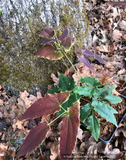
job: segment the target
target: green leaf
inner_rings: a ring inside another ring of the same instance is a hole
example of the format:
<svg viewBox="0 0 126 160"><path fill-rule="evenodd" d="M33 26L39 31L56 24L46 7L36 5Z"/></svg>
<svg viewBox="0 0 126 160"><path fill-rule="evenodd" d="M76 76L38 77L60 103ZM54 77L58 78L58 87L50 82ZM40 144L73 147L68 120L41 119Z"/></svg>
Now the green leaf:
<svg viewBox="0 0 126 160"><path fill-rule="evenodd" d="M62 92L66 91L70 91L74 89L75 85L75 82L73 78L70 78L64 75L65 74L60 74L59 79L60 77L59 84L60 88Z"/></svg>
<svg viewBox="0 0 126 160"><path fill-rule="evenodd" d="M66 102L62 104L62 106L66 111L67 109L67 108L71 107L75 101L76 102L79 98L80 99L81 96L74 93L70 93L70 97L69 98ZM65 111L61 108L59 112L56 112L60 115Z"/></svg>
<svg viewBox="0 0 126 160"><path fill-rule="evenodd" d="M80 82L82 83L86 83L88 85L99 87L99 86L103 86L101 82L92 77L83 77L85 78L81 77Z"/></svg>
<svg viewBox="0 0 126 160"><path fill-rule="evenodd" d="M72 91L75 93L80 95L87 96L91 98L92 94L91 93L93 89L91 86L85 86L87 87L83 86L77 86L79 87L74 87L76 88Z"/></svg>
<svg viewBox="0 0 126 160"><path fill-rule="evenodd" d="M92 104L88 103L80 109L80 119L83 121L88 117L91 112L91 105Z"/></svg>
<svg viewBox="0 0 126 160"><path fill-rule="evenodd" d="M102 88L97 88L97 92L94 94L93 95L98 98L98 97L102 97L103 99L103 97L109 95L107 94L111 94L111 92L117 87L114 85L110 85L106 86Z"/></svg>
<svg viewBox="0 0 126 160"><path fill-rule="evenodd" d="M96 87L97 88L93 88L91 94L92 95L96 98L97 98L99 97L99 93L100 89Z"/></svg>
<svg viewBox="0 0 126 160"><path fill-rule="evenodd" d="M98 98L99 97L103 97L107 95L108 95L109 92L107 88L106 87L106 86L102 88L97 88L98 90L96 94L94 96Z"/></svg>
<svg viewBox="0 0 126 160"><path fill-rule="evenodd" d="M87 125L87 129L90 129L91 130L91 132L96 141L97 141L99 137L99 134L100 134L100 124L99 124L99 119L95 115L92 115L86 120L87 121L87 124L86 124ZM88 125L87 124L88 124Z"/></svg>
<svg viewBox="0 0 126 160"><path fill-rule="evenodd" d="M108 104L103 101L98 100L94 100L91 105L93 106L95 111L104 118L108 121L112 123L116 126L117 126L117 124L116 120L114 116L114 112L116 115L118 112Z"/></svg>
<svg viewBox="0 0 126 160"><path fill-rule="evenodd" d="M53 89L49 90L48 89L48 94L60 93L58 92L60 92L60 88L59 87L54 85Z"/></svg>
<svg viewBox="0 0 126 160"><path fill-rule="evenodd" d="M110 101L111 104L114 104L122 102L122 99L119 97L112 94L110 94L106 96L103 98L109 101Z"/></svg>

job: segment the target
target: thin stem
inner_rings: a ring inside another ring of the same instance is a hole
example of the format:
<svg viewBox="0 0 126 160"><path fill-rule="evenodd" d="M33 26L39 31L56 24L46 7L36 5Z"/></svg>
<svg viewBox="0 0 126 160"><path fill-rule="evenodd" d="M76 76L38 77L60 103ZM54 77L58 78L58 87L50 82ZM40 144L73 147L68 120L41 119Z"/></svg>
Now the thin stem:
<svg viewBox="0 0 126 160"><path fill-rule="evenodd" d="M56 40L56 42L59 44L60 48L60 49L67 59L72 66L79 78L81 78L79 74L73 64L69 58L66 54L64 49L60 46L60 43L56 35L55 34Z"/></svg>
<svg viewBox="0 0 126 160"><path fill-rule="evenodd" d="M63 112L68 112L63 108L60 104L60 108L61 108L65 111Z"/></svg>
<svg viewBox="0 0 126 160"><path fill-rule="evenodd" d="M64 56L62 59L67 68L68 68L68 67L64 59Z"/></svg>
<svg viewBox="0 0 126 160"><path fill-rule="evenodd" d="M82 99L88 102L88 103L92 103L91 102L82 97Z"/></svg>
<svg viewBox="0 0 126 160"><path fill-rule="evenodd" d="M63 53L66 57L72 66L79 78L81 78L79 74L71 61L68 57L64 51Z"/></svg>
<svg viewBox="0 0 126 160"><path fill-rule="evenodd" d="M66 111L64 112L52 121L49 123L48 124L47 122L48 126L54 122L60 117L64 114L66 113Z"/></svg>

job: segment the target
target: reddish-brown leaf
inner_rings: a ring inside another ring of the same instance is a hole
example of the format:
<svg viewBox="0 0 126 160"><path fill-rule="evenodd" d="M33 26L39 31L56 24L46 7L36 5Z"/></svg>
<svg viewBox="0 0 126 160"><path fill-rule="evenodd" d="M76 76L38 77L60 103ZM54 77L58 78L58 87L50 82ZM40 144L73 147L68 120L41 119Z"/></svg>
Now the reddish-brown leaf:
<svg viewBox="0 0 126 160"><path fill-rule="evenodd" d="M62 40L60 45L66 47L64 48L69 49L74 42L75 41L74 38L70 37L67 37Z"/></svg>
<svg viewBox="0 0 126 160"><path fill-rule="evenodd" d="M45 58L53 60L57 60L62 58L63 55L60 53L60 54L56 52L56 48L50 44L46 44L36 55L36 56Z"/></svg>
<svg viewBox="0 0 126 160"><path fill-rule="evenodd" d="M60 41L61 39L61 41L68 36L68 29L66 27L62 34L59 38Z"/></svg>
<svg viewBox="0 0 126 160"><path fill-rule="evenodd" d="M49 38L53 37L54 33L54 32L53 28L46 28L40 32L40 36L44 38Z"/></svg>
<svg viewBox="0 0 126 160"><path fill-rule="evenodd" d="M61 126L60 137L61 137L60 144L60 160L65 159L63 158L69 159L68 157L71 155L72 151L74 148L76 140L79 124L80 116L79 118L80 114L80 110L79 103L77 100L69 109L69 115L64 115L63 118Z"/></svg>
<svg viewBox="0 0 126 160"><path fill-rule="evenodd" d="M70 95L69 91L65 91L67 92L56 93L54 94L50 94L45 97L43 97L39 99L32 104L31 107L27 109L23 116L22 116L20 120L29 119L40 117L44 115L49 115L55 113L55 112L60 110L60 105L66 101L69 97Z"/></svg>
<svg viewBox="0 0 126 160"><path fill-rule="evenodd" d="M42 122L44 123L39 123L38 126L35 127L31 129L31 130L25 140L17 154L17 157L24 155L32 151L40 145L44 139L49 129L49 125L48 127L47 122Z"/></svg>

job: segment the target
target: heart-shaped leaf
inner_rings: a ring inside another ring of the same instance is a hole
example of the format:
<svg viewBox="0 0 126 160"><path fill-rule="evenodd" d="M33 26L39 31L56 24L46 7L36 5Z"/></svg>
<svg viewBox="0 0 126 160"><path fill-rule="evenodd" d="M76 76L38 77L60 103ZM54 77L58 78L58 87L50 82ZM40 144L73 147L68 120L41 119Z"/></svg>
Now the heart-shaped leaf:
<svg viewBox="0 0 126 160"><path fill-rule="evenodd" d="M60 160L61 160L65 159L63 158L68 159L70 158L66 158L69 157L71 155L72 151L74 148L76 140L79 124L80 120L79 122L80 117L78 116L80 116L79 112L80 114L80 109L79 102L77 101L69 108L69 112L68 115L64 115L63 118L61 125L60 138L61 136L60 145Z"/></svg>
<svg viewBox="0 0 126 160"><path fill-rule="evenodd" d="M95 70L91 65L87 59L82 55L81 56L79 55L77 56L80 61L90 69L95 71Z"/></svg>
<svg viewBox="0 0 126 160"><path fill-rule="evenodd" d="M74 42L75 41L74 38L70 37L67 37L62 40L60 45L66 47L64 48L69 49Z"/></svg>
<svg viewBox="0 0 126 160"><path fill-rule="evenodd" d="M68 29L66 27L65 29L61 35L58 39L62 41L62 40L68 36Z"/></svg>
<svg viewBox="0 0 126 160"><path fill-rule="evenodd" d="M45 28L44 30L40 31L40 36L44 38L49 38L53 37L54 33L54 29L52 28Z"/></svg>
<svg viewBox="0 0 126 160"><path fill-rule="evenodd" d="M51 94L50 94L45 97L43 97L39 99L32 104L30 108L29 107L21 118L20 120L29 119L40 117L44 115L49 115L55 113L55 112L60 110L60 105L66 101L68 100L66 99L68 99L70 95L69 91L64 92Z"/></svg>
<svg viewBox="0 0 126 160"><path fill-rule="evenodd" d="M52 60L57 60L62 58L63 56L61 52L57 52L55 47L50 44L46 44L36 55L36 56L46 58Z"/></svg>
<svg viewBox="0 0 126 160"><path fill-rule="evenodd" d="M75 85L75 83L74 79L68 77L63 74L60 74L59 79L60 77L59 84L60 88L62 92L66 91L70 91L74 89Z"/></svg>
<svg viewBox="0 0 126 160"><path fill-rule="evenodd" d="M44 123L39 123L38 126L35 127L31 129L31 130L25 140L17 154L17 157L24 155L32 151L40 145L44 139L49 129L49 125L48 127L47 122L42 122Z"/></svg>
<svg viewBox="0 0 126 160"><path fill-rule="evenodd" d="M94 100L91 105L93 106L95 111L104 118L110 122L117 126L117 124L116 120L114 116L114 112L115 113L117 114L118 112L108 104L103 101L98 100Z"/></svg>

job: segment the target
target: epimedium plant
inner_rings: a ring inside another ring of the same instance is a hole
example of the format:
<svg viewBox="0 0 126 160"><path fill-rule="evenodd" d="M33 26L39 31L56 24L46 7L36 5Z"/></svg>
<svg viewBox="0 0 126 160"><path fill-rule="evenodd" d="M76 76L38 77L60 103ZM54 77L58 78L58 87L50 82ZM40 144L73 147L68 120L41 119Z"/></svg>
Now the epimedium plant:
<svg viewBox="0 0 126 160"><path fill-rule="evenodd" d="M44 140L48 131L50 130L50 126L54 121L60 117L62 117L61 125L60 138L60 155L59 159L63 159L64 155L70 156L75 145L78 129L80 124L80 120L84 122L88 129L90 129L93 136L97 141L100 133L100 125L99 120L94 113L96 112L108 121L112 123L117 127L117 123L114 114L117 114L117 111L110 106L106 101L108 101L112 104L121 102L121 98L116 96L111 93L117 87L113 85L103 86L102 83L95 78L89 77L80 77L81 86L76 86L74 79L68 77L63 74L59 74L59 85L57 86L54 85L53 89L48 91L47 95L39 99L32 104L30 108L28 108L20 120L38 118L36 117L41 117L45 115L51 115L55 113L58 114L57 118L49 123L46 119L44 122L40 122L36 127L32 128L18 152L16 156L21 156L26 154L32 151L40 145ZM58 28L51 29L53 28L47 28L39 33L43 38L47 38L43 41L44 47L38 52L36 56L47 58L52 60L56 60L61 59L64 55L66 57L73 67L75 71L79 76L74 66L67 56L66 52L71 48L74 43L74 38L68 36L68 29L66 28L58 39L56 35L54 30ZM84 55L89 56L93 56L101 63L105 63L101 57L86 49L81 49L81 54L76 55L89 69L95 70L94 69L85 57ZM89 97L91 101L88 101L86 105L80 107L80 99L83 97Z"/></svg>

